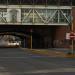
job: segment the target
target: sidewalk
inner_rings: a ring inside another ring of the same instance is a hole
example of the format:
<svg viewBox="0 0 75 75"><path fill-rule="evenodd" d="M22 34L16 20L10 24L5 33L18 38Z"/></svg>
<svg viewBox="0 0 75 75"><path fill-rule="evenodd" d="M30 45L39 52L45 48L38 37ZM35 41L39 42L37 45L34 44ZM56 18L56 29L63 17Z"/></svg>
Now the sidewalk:
<svg viewBox="0 0 75 75"><path fill-rule="evenodd" d="M8 72L0 72L0 75L12 75Z"/></svg>
<svg viewBox="0 0 75 75"><path fill-rule="evenodd" d="M59 48L55 49L33 49L23 48L21 49L25 50L31 54L33 54L37 55L42 56L55 57L62 57L71 58L75 58L75 54L66 54L69 52L68 49L61 48L63 49L60 48L58 49Z"/></svg>
<svg viewBox="0 0 75 75"><path fill-rule="evenodd" d="M62 51L53 50L49 49L34 49L22 48L23 50L27 50L29 53L38 55L42 56L55 57L64 57L65 55L66 54Z"/></svg>

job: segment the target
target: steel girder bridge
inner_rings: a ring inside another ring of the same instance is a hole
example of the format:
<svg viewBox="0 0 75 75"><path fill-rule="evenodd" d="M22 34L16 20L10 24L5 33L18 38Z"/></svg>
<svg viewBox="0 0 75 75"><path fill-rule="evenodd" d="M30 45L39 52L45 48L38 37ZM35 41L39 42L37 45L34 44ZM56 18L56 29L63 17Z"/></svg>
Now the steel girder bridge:
<svg viewBox="0 0 75 75"><path fill-rule="evenodd" d="M0 24L11 25L11 24L16 25L68 25L70 22L71 18L72 14L71 16L71 11L72 7L70 6L74 5L75 1L73 0L26 0L28 1L24 0L0 0Z"/></svg>
<svg viewBox="0 0 75 75"><path fill-rule="evenodd" d="M45 6L39 5L41 6L34 5L36 6L32 5L20 5L22 6L18 5L7 5L9 6L4 5L0 5L0 25L68 25L70 23L71 17L71 9L73 9L69 6Z"/></svg>
<svg viewBox="0 0 75 75"><path fill-rule="evenodd" d="M5 26L10 25L11 27L15 25L17 29L17 27L18 25L23 26L34 26L38 25L39 27L39 25L50 26L50 25L55 26L68 26L70 24L71 20L72 12L71 13L72 9L72 4L74 3L73 1L75 0L26 0L28 1L24 0L14 0L16 1L12 0L0 0L0 25L3 26L3 25ZM6 36L6 33L3 33L3 35L5 34ZM8 34L12 34L13 32L12 33L8 33Z"/></svg>

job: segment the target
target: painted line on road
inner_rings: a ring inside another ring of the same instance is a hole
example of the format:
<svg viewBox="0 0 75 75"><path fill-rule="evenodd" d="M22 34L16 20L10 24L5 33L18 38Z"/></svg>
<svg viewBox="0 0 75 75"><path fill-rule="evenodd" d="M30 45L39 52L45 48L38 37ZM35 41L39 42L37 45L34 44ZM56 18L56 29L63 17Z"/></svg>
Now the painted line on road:
<svg viewBox="0 0 75 75"><path fill-rule="evenodd" d="M11 73L7 72L0 72L0 75L13 75Z"/></svg>
<svg viewBox="0 0 75 75"><path fill-rule="evenodd" d="M75 68L57 68L59 69L48 70L50 69L46 70L36 70L25 72L15 72L15 74L41 74L41 73L45 74L49 73L62 72L75 72Z"/></svg>
<svg viewBox="0 0 75 75"><path fill-rule="evenodd" d="M3 58L28 58L26 57L0 57L0 59Z"/></svg>

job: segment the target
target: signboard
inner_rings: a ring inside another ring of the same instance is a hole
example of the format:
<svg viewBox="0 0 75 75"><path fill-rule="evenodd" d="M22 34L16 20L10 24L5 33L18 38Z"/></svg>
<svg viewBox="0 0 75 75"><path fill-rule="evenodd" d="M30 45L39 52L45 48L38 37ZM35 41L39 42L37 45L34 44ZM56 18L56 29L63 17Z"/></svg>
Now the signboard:
<svg viewBox="0 0 75 75"><path fill-rule="evenodd" d="M73 32L69 33L66 33L66 39L69 40L75 40L75 33Z"/></svg>
<svg viewBox="0 0 75 75"><path fill-rule="evenodd" d="M70 40L70 33L66 33L66 39L69 40Z"/></svg>
<svg viewBox="0 0 75 75"><path fill-rule="evenodd" d="M75 39L75 33L73 32L71 32L70 35L70 39L73 40Z"/></svg>

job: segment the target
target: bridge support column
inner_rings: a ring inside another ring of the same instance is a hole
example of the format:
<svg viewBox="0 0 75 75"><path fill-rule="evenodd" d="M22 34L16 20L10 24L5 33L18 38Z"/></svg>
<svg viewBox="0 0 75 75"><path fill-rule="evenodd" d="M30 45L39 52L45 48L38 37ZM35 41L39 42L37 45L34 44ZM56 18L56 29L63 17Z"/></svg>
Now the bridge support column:
<svg viewBox="0 0 75 75"><path fill-rule="evenodd" d="M24 48L26 48L26 43L25 45L26 41L25 40L27 39L24 38Z"/></svg>
<svg viewBox="0 0 75 75"><path fill-rule="evenodd" d="M29 36L27 39L27 47L30 48L31 48L31 38Z"/></svg>

